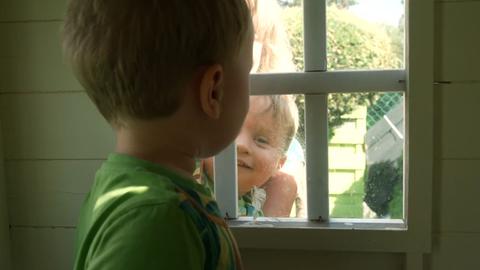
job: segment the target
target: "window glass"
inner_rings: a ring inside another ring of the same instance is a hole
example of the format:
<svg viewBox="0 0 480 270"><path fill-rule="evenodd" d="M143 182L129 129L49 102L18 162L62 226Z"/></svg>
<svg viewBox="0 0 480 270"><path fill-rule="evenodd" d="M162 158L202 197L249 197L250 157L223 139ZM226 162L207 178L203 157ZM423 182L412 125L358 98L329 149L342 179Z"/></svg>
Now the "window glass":
<svg viewBox="0 0 480 270"><path fill-rule="evenodd" d="M403 178L404 128L404 102L403 93L387 92L370 92L366 93L342 94L329 94L329 191L330 213L331 217L342 218L392 218L399 219L403 218Z"/></svg>
<svg viewBox="0 0 480 270"><path fill-rule="evenodd" d="M237 150L237 172L239 196L238 206L240 216L294 217L306 217L305 160L304 129L299 120L304 115L303 95L296 96L292 95L273 95L271 96L250 96L250 108L242 128L236 140Z"/></svg>
<svg viewBox="0 0 480 270"><path fill-rule="evenodd" d="M369 69L398 69L404 67L404 5L403 0L327 0L327 54L328 70Z"/></svg>
<svg viewBox="0 0 480 270"><path fill-rule="evenodd" d="M303 96L283 95L285 96L252 96L250 100L250 110L241 132L237 139L237 157L239 201L238 207L241 216L297 217L305 217L306 206L305 175L305 158L303 114ZM301 0L247 0L251 8L255 30L254 53L254 64L251 73L269 73L292 72L303 70L303 13ZM290 129L293 137L285 140L286 133L285 129ZM273 104L273 108L267 109Z"/></svg>
<svg viewBox="0 0 480 270"><path fill-rule="evenodd" d="M267 73L290 72L303 70L303 12L300 0L245 0L250 4L252 12L255 31L254 54L254 64L252 69L252 73Z"/></svg>
<svg viewBox="0 0 480 270"><path fill-rule="evenodd" d="M362 93L328 94L328 145L305 145L305 128L304 119L305 95L255 96L250 97L250 111L239 135L236 140L237 150L238 207L240 216L294 217L307 218L306 177L305 156L307 147L328 148L329 202L331 218L404 218L403 204L404 102L403 93L365 91L358 89ZM327 70L349 70L400 69L404 67L404 0L327 0ZM304 70L303 14L302 0L247 0L252 10L255 33L253 73L269 73L300 72ZM295 104L295 112L286 113L298 118L294 137L285 142L284 125L288 122L284 114L282 102ZM212 166L206 160L204 168L207 173Z"/></svg>

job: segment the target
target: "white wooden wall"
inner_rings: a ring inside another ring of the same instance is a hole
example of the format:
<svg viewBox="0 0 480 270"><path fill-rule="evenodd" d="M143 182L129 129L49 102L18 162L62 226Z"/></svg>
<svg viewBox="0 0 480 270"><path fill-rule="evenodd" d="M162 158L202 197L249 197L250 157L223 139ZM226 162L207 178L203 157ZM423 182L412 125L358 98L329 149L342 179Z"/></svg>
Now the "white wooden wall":
<svg viewBox="0 0 480 270"><path fill-rule="evenodd" d="M99 165L113 146L113 139L111 129L99 116L70 71L63 62L60 44L61 26L66 0L35 1L31 0L2 0L0 11L0 92L1 96L0 113L4 131L3 135L9 219L11 226L10 232L12 257L14 269L72 269L74 229L80 205Z"/></svg>
<svg viewBox="0 0 480 270"><path fill-rule="evenodd" d="M60 45L60 34L65 0L1 0L0 5L0 120L2 125L8 212L13 269L72 269L74 228L82 199L93 179L95 170L113 147L112 131L100 117L62 60ZM453 80L452 84L435 86L435 161L433 233L433 253L425 255L425 270L480 269L480 195L479 169L480 165L480 105L480 31L480 1L436 1L436 18L435 75L436 80ZM406 265L422 259L413 257L405 260L406 254L286 250L282 251L249 249L242 252L247 269L403 269ZM0 166L0 192L2 175ZM2 222L0 207L0 227Z"/></svg>
<svg viewBox="0 0 480 270"><path fill-rule="evenodd" d="M480 112L480 1L450 1L440 1L436 5L436 35L435 42L436 62L435 79L439 81L452 81L452 84L435 86L435 131L436 135L435 150L435 174L433 196L434 200L433 231L433 253L430 257L431 269L439 270L460 269L480 269L480 202L480 139L480 123L478 119Z"/></svg>
<svg viewBox="0 0 480 270"><path fill-rule="evenodd" d="M10 269L11 265L10 239L9 234L9 223L7 211L6 187L5 180L5 173L3 161L3 148L2 137L1 120L0 123L0 269Z"/></svg>

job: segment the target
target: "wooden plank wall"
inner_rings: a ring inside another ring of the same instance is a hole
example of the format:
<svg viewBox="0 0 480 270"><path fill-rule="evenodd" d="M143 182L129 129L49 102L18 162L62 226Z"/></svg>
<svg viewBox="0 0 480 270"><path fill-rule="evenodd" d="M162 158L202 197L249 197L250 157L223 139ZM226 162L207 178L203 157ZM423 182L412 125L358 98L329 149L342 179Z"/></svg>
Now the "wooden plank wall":
<svg viewBox="0 0 480 270"><path fill-rule="evenodd" d="M33 1L29 0L3 0L0 10L0 32L2 39L0 43L0 115L4 132L3 137L7 186L12 257L15 269L71 269L73 261L73 248L74 230L80 206L100 163L113 148L113 134L109 127L97 112L63 60L61 49L61 35L62 21L66 0Z"/></svg>
<svg viewBox="0 0 480 270"><path fill-rule="evenodd" d="M434 212L433 217L433 254L429 256L430 269L438 270L461 269L480 269L480 262L478 258L480 247L480 210L477 206L480 202L478 194L480 187L480 178L478 169L480 165L480 124L478 120L480 114L480 51L480 34L478 26L480 25L480 1L445 0L436 2L435 43L435 81L451 81L451 84L437 85L435 89L435 165L433 199Z"/></svg>
<svg viewBox="0 0 480 270"><path fill-rule="evenodd" d="M74 228L82 199L93 179L95 170L113 147L113 134L109 127L98 114L63 61L60 46L61 25L66 0L2 0L0 12L0 121L2 125L8 211L10 230L13 269L72 269ZM452 80L452 84L435 86L435 161L433 235L433 254L426 254L425 269L480 269L480 262L477 258L480 247L480 216L478 191L480 187L478 172L480 163L480 122L476 118L480 113L480 63L478 26L480 22L480 0L436 1L436 16L435 79L440 80ZM403 269L405 262L405 254L314 251L308 252L299 251L244 250L244 258L248 269L265 269L270 266L280 269L317 269L327 265L329 269ZM406 261L413 262L422 261L418 256Z"/></svg>
<svg viewBox="0 0 480 270"><path fill-rule="evenodd" d="M4 128L5 162L8 196L12 258L14 263L14 269L71 269L73 262L73 251L74 231L80 205L93 179L95 171L113 147L113 135L109 127L98 114L62 59L60 36L65 0L46 0L41 2L30 0L4 0L0 13L0 31L2 39L0 43L0 117ZM358 253L339 254L331 258L353 258L365 269L401 269L404 256L400 254L371 253L368 257ZM266 264L273 253L259 250L245 252L245 261L250 269L263 269ZM314 255L329 258L328 253L311 252L302 259L302 252L288 251L284 261L288 261L289 255L301 260L303 269L310 269L317 264ZM348 269L336 264L339 260L331 259L329 263L335 269ZM360 269L352 262L350 269ZM384 258L378 261L367 258Z"/></svg>
<svg viewBox="0 0 480 270"><path fill-rule="evenodd" d="M0 124L0 269L5 269L7 270L11 268L11 257L10 244L9 223L7 210L6 187L5 174L3 152L3 147L2 134L1 121Z"/></svg>

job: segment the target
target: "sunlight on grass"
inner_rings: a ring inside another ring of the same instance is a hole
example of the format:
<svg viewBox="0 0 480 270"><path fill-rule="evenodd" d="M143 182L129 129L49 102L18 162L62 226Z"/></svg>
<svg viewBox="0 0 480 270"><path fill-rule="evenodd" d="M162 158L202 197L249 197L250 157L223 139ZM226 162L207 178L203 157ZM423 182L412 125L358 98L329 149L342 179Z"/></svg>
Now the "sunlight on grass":
<svg viewBox="0 0 480 270"><path fill-rule="evenodd" d="M331 212L331 217L342 218L363 218L363 206L364 188L364 184L363 177L353 183L347 191L339 195L330 195L330 198L334 200L333 208Z"/></svg>

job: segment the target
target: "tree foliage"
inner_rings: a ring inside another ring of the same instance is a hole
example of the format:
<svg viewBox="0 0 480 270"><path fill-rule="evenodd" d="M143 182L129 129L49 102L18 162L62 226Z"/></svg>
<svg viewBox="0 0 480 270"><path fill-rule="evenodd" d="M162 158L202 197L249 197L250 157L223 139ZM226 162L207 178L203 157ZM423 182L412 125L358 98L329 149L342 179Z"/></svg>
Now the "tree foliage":
<svg viewBox="0 0 480 270"><path fill-rule="evenodd" d="M327 0L327 5L335 5L339 8L347 8L350 6L357 4L357 0ZM279 4L285 6L299 6L302 4L302 0L278 0Z"/></svg>
<svg viewBox="0 0 480 270"><path fill-rule="evenodd" d="M392 46L392 41L385 27L367 22L358 18L347 10L338 8L337 4L328 6L327 13L327 70L370 69L391 69L400 68L402 63L402 55L398 55L398 49ZM328 103L330 139L334 134L335 128L341 125L347 120L347 116L359 105L370 105L378 98L378 94L371 92L364 93L330 94ZM293 60L298 70L304 70L303 43L303 32L302 9L298 6L286 7L283 13L293 53ZM300 110L299 140L304 140L304 96L300 95L296 100ZM352 2L348 0L340 1L336 2ZM331 89L340 91L343 89ZM382 89L371 89L377 91Z"/></svg>
<svg viewBox="0 0 480 270"><path fill-rule="evenodd" d="M350 6L357 4L357 0L327 0L327 5L336 5L337 7L341 9L348 8Z"/></svg>

